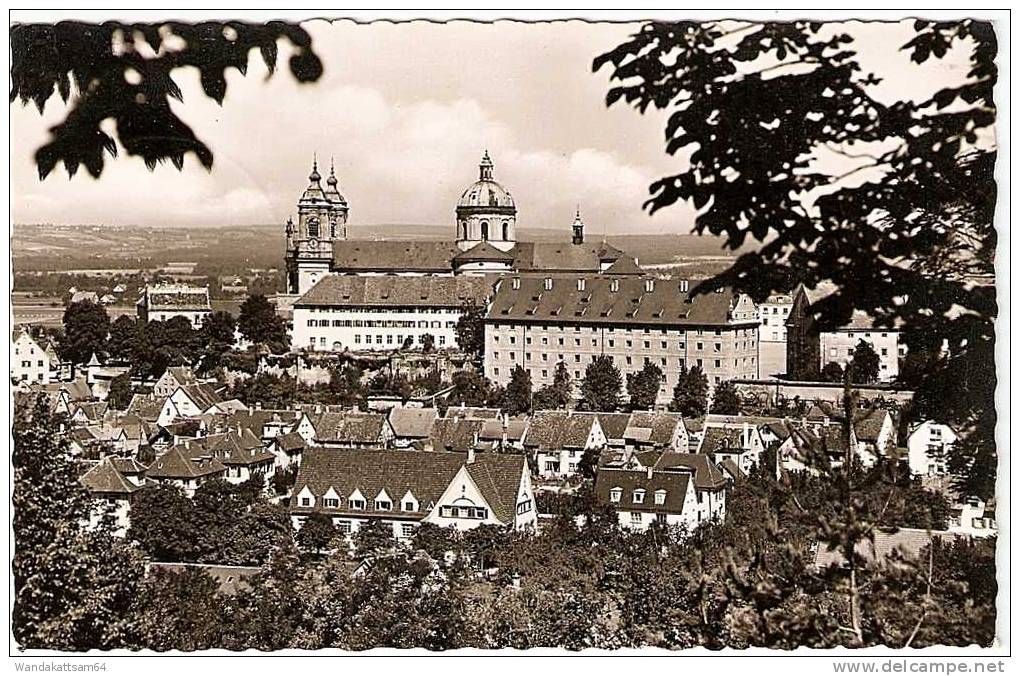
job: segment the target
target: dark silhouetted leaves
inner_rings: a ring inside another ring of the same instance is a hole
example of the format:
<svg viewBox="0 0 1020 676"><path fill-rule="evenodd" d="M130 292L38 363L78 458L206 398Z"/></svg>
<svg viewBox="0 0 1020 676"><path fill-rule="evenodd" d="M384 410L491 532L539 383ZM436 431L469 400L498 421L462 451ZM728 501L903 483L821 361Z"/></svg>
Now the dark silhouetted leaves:
<svg viewBox="0 0 1020 676"><path fill-rule="evenodd" d="M225 22L134 24L111 22L97 24L69 21L53 24L18 24L11 27L12 81L10 101L33 102L41 113L55 89L64 101L74 101L65 121L51 128L51 140L36 151L35 160L42 180L62 161L70 177L83 165L94 178L104 170L104 155L117 156L116 142L99 127L107 119L116 124L116 137L128 155L141 156L149 170L167 160L181 170L186 153L192 153L207 170L213 164L213 153L170 108L169 98L183 101L181 90L171 75L174 69L191 66L198 69L204 94L222 104L227 92L226 70L232 68L246 75L250 50L257 49L270 71L274 73L278 54L277 39L288 39L297 49L288 62L292 75L301 83L315 82L323 72L321 61L311 48L311 38L301 26L276 21L263 25L235 21ZM167 40L170 34L184 43L182 48Z"/></svg>

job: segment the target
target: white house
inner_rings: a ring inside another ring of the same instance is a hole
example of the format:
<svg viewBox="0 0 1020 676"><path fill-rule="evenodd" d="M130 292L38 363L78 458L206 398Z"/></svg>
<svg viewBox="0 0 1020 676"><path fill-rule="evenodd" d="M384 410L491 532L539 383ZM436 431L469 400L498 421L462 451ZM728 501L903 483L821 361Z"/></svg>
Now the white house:
<svg viewBox="0 0 1020 676"><path fill-rule="evenodd" d="M195 490L205 482L213 479L226 477L227 469L219 460L204 452L199 444L191 441L185 441L176 445L157 457L147 469L146 474L147 479L178 486L191 498L194 494Z"/></svg>
<svg viewBox="0 0 1020 676"><path fill-rule="evenodd" d="M136 305L137 315L142 322L157 321L166 321L175 317L185 317L196 329L200 328L211 311L208 287L199 287L180 284L166 284L164 285L146 285Z"/></svg>
<svg viewBox="0 0 1020 676"><path fill-rule="evenodd" d="M12 383L47 384L53 380L59 368L59 358L49 341L33 338L27 330L20 329L13 335L11 350L10 371Z"/></svg>
<svg viewBox="0 0 1020 676"><path fill-rule="evenodd" d="M907 440L907 462L912 476L942 476L948 473L947 462L947 457L957 440L957 435L953 429L945 424L929 420L911 426Z"/></svg>
<svg viewBox="0 0 1020 676"><path fill-rule="evenodd" d="M426 523L465 531L487 524L522 530L535 529L538 516L525 456L513 454L433 452L409 450L339 450L309 447L304 452L291 497L291 512L295 528L300 528L306 518L317 511L327 513L341 532L351 534L368 521L377 520L392 526L394 538L409 538L419 524Z"/></svg>
<svg viewBox="0 0 1020 676"><path fill-rule="evenodd" d="M595 494L599 504L613 507L617 512L621 527L642 530L656 524L679 527L689 532L705 522L725 520L727 480L721 470L706 456L701 454L645 452L632 454L626 451L621 455L600 462L596 479Z"/></svg>
<svg viewBox="0 0 1020 676"><path fill-rule="evenodd" d="M161 399L168 397L179 387L196 384L198 382L193 372L189 367L181 366L171 366L166 369L156 382L153 387L152 393L154 397Z"/></svg>
<svg viewBox="0 0 1020 676"><path fill-rule="evenodd" d="M539 476L549 479L569 477L577 473L578 466L585 452L590 450L605 448L607 444L607 439L596 414L592 413L558 411L539 411L534 414L524 434L523 443L525 450L536 458Z"/></svg>
<svg viewBox="0 0 1020 676"><path fill-rule="evenodd" d="M172 394L165 399L157 421L157 425L164 426L178 418L185 418L210 413L225 413L221 406L223 400L209 385L197 383L177 387Z"/></svg>
<svg viewBox="0 0 1020 676"><path fill-rule="evenodd" d="M113 528L115 535L124 536L129 525L130 498L144 483L144 466L131 458L108 456L101 459L80 477L79 482L85 487L93 501L89 512L87 528L96 528L104 521L108 521Z"/></svg>
<svg viewBox="0 0 1020 676"><path fill-rule="evenodd" d="M746 474L759 465L765 445L759 430L756 426L744 421L736 424L722 423L705 424L698 452L712 458L715 463L720 464L727 460L731 460L739 470Z"/></svg>

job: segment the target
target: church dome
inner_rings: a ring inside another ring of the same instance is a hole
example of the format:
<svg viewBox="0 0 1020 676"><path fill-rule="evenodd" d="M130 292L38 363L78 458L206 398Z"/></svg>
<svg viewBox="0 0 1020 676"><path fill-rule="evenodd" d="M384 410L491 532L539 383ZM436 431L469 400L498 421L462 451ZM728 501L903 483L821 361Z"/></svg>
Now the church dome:
<svg viewBox="0 0 1020 676"><path fill-rule="evenodd" d="M311 174L309 176L309 183L300 200L305 201L326 200L326 197L320 182L321 176L317 169L317 161L313 160L313 166Z"/></svg>
<svg viewBox="0 0 1020 676"><path fill-rule="evenodd" d="M486 209L492 207L508 209L515 209L515 203L509 191L501 184L493 178L493 164L486 150L479 167L481 177L464 191L457 204L458 209L466 208L471 209Z"/></svg>

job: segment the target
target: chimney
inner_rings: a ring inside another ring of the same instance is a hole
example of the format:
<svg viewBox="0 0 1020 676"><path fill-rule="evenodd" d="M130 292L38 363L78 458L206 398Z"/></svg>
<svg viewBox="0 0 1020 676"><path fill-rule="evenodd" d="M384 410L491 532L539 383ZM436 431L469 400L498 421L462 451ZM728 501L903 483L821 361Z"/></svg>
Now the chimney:
<svg viewBox="0 0 1020 676"><path fill-rule="evenodd" d="M653 468L654 467L650 466L646 468L647 476L647 477L650 481L653 477Z"/></svg>
<svg viewBox="0 0 1020 676"><path fill-rule="evenodd" d="M475 450L473 445L468 448L466 464L473 464L475 461Z"/></svg>

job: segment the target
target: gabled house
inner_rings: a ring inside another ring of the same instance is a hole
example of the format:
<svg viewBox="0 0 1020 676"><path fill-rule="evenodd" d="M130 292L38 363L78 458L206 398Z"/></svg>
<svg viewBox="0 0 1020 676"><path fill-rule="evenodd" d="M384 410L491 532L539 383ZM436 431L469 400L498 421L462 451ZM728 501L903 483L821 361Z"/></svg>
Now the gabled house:
<svg viewBox="0 0 1020 676"><path fill-rule="evenodd" d="M631 416L629 413L597 413L596 415L607 441L607 446L611 448L618 448L622 449L625 445L624 434L629 424Z"/></svg>
<svg viewBox="0 0 1020 676"><path fill-rule="evenodd" d="M158 481L178 486L190 497L200 485L210 480L226 477L227 468L221 462L207 453L203 452L200 444L188 441L172 446L172 447L154 460L147 469L146 476L149 480Z"/></svg>
<svg viewBox="0 0 1020 676"><path fill-rule="evenodd" d="M394 434L392 443L395 448L407 448L424 445L430 437L434 422L439 419L438 411L434 408L416 408L394 407L389 412L387 417Z"/></svg>
<svg viewBox="0 0 1020 676"><path fill-rule="evenodd" d="M871 457L865 464L869 466L874 464L879 457L890 457L897 446L897 428L896 421L890 411L880 408L872 408L868 410L859 412L854 415L854 430L858 446L858 451L862 459Z"/></svg>
<svg viewBox="0 0 1020 676"><path fill-rule="evenodd" d="M110 520L115 535L123 536L129 526L130 498L144 483L144 468L131 459L107 456L97 462L80 477L79 481L88 492L93 502L89 512L87 528L95 528L105 520Z"/></svg>
<svg viewBox="0 0 1020 676"><path fill-rule="evenodd" d="M11 382L15 384L26 383L30 384L34 383L47 384L56 378L60 365L60 361L51 343L45 339L33 337L28 330L19 327L12 338L10 369Z"/></svg>
<svg viewBox="0 0 1020 676"><path fill-rule="evenodd" d="M265 442L269 442L276 437L294 431L305 422L304 430L308 440L314 439L314 430L305 413L298 410L253 408L245 406L240 409L219 417L212 424L213 429L235 429L239 427L250 431Z"/></svg>
<svg viewBox="0 0 1020 676"><path fill-rule="evenodd" d="M578 465L586 451L605 448L608 442L596 414L590 413L559 411L539 411L534 414L528 426L523 442L526 451L535 457L539 476L550 479L569 477L577 473Z"/></svg>
<svg viewBox="0 0 1020 676"><path fill-rule="evenodd" d="M655 520L671 525L682 525L690 529L709 520L723 521L725 517L727 488L731 485L725 473L708 456L700 454L652 451L635 452L626 451L606 451L600 458L596 485L604 472L609 483L603 485L604 495L596 487L596 497L604 504L615 506L620 514L620 526L645 528ZM644 473L645 477L658 475L687 474L690 478L688 490L693 498L692 503L685 494L682 501L676 500L655 504L654 490L649 494L645 485L646 495L652 495L648 504L629 502L630 509L620 510L620 504L626 505L620 481L627 480L637 485L640 481L634 476L613 474L618 471ZM614 488L620 488L619 501L613 502ZM612 477L623 477L619 481Z"/></svg>
<svg viewBox="0 0 1020 676"><path fill-rule="evenodd" d="M679 527L689 532L702 523L716 517L699 508L698 491L694 485L696 472L690 468L674 465L657 469L654 465L638 468L603 466L598 469L595 485L595 495L600 504L614 508L617 513L621 527L638 530L645 530L654 524ZM725 517L725 481L716 492L722 496L720 519Z"/></svg>
<svg viewBox="0 0 1020 676"><path fill-rule="evenodd" d="M710 456L717 465L729 459L745 474L750 473L752 469L760 465L761 455L765 449L765 445L757 428L745 422L738 425L716 424L706 425L703 431L703 437L698 449L698 453Z"/></svg>
<svg viewBox="0 0 1020 676"><path fill-rule="evenodd" d="M222 463L226 470L224 477L230 483L239 484L248 480L253 474L260 473L267 482L273 476L276 459L276 455L264 447L263 442L248 429L241 428L220 434L208 435L191 445L193 458L208 455Z"/></svg>
<svg viewBox="0 0 1020 676"><path fill-rule="evenodd" d="M392 428L384 415L376 413L366 413L354 411L341 411L337 412L325 412L313 417L311 422L315 432L313 443L318 446L349 449L354 448L385 448L393 437Z"/></svg>
<svg viewBox="0 0 1020 676"><path fill-rule="evenodd" d="M429 436L425 450L447 452L466 453L475 449L479 443L479 436L485 421L481 419L447 418L434 420Z"/></svg>
<svg viewBox="0 0 1020 676"><path fill-rule="evenodd" d="M172 394L180 387L197 384L198 381L191 368L184 366L172 366L167 368L154 385L152 393L155 398L164 399Z"/></svg>
<svg viewBox="0 0 1020 676"><path fill-rule="evenodd" d="M490 450L505 452L524 452L523 440L528 424L527 418L510 418L505 415L497 419L485 419L478 435L479 444Z"/></svg>
<svg viewBox="0 0 1020 676"><path fill-rule="evenodd" d="M223 400L211 386L205 384L197 383L177 387L172 394L165 399L157 423L161 425L165 425L179 418L186 418L203 414L218 413L226 412L220 406Z"/></svg>
<svg viewBox="0 0 1020 676"><path fill-rule="evenodd" d="M632 412L624 432L624 447L636 450L658 450L663 451L686 452L688 448L688 435L681 416L676 413L654 412Z"/></svg>
<svg viewBox="0 0 1020 676"><path fill-rule="evenodd" d="M79 402L72 404L72 412L69 418L72 425L87 425L101 423L109 408L108 402L103 401L96 402Z"/></svg>
<svg viewBox="0 0 1020 676"><path fill-rule="evenodd" d="M488 524L522 530L535 528L537 520L534 497L525 457L511 454L438 453L412 450L350 450L342 452L321 448L310 448L305 451L294 486L290 506L295 528L300 528L306 518L317 511L327 513L342 533L353 533L368 521L380 521L392 527L394 538L409 538L419 524L425 523L465 530Z"/></svg>
<svg viewBox="0 0 1020 676"><path fill-rule="evenodd" d="M778 447L778 463L783 470L795 472L804 471L814 474L818 471L815 466L817 462L828 462L830 467L840 467L845 463L847 456L848 440L842 424L832 424L812 427L792 426L790 437ZM851 446L856 452L858 446L855 434L851 428ZM858 457L862 462L866 459Z"/></svg>
<svg viewBox="0 0 1020 676"><path fill-rule="evenodd" d="M269 443L269 450L275 455L277 468L281 469L285 469L293 465L299 465L304 451L308 447L308 443L297 431L275 436Z"/></svg>

